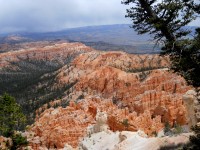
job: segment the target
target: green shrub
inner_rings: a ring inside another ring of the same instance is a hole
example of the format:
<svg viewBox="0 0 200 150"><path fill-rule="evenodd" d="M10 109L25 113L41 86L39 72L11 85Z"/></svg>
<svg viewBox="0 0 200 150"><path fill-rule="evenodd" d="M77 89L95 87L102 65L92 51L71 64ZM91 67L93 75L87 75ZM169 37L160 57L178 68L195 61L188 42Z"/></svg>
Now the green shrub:
<svg viewBox="0 0 200 150"><path fill-rule="evenodd" d="M122 123L126 128L126 130L129 126L129 124L128 119L124 119Z"/></svg>
<svg viewBox="0 0 200 150"><path fill-rule="evenodd" d="M28 143L27 138L22 136L20 133L15 133L17 134L13 134L12 137L13 144L11 148L11 150L15 150L22 146L24 146L28 145Z"/></svg>
<svg viewBox="0 0 200 150"><path fill-rule="evenodd" d="M175 128L174 133L175 134L179 134L183 132L183 130L181 126L182 125L176 124L174 128Z"/></svg>
<svg viewBox="0 0 200 150"><path fill-rule="evenodd" d="M171 127L168 121L167 123L166 121L164 129L164 133L171 132Z"/></svg>
<svg viewBox="0 0 200 150"><path fill-rule="evenodd" d="M181 150L182 149L184 144L180 143L181 144L173 144L162 146L158 149L160 150Z"/></svg>

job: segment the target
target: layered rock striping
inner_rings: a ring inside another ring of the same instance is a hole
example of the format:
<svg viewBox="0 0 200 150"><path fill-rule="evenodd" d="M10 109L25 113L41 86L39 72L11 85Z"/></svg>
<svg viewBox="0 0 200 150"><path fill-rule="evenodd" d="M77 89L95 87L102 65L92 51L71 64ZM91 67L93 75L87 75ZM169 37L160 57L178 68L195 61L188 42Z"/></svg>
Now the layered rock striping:
<svg viewBox="0 0 200 150"><path fill-rule="evenodd" d="M6 53L0 53L0 69L4 67L11 66L12 68L12 62L16 62L15 63L23 60L27 60L27 58L30 62L31 60L38 61L42 60L46 61L53 60L51 61L56 61L64 65L65 64L65 60L69 57L73 57L75 55L80 54L86 52L88 52L92 50L92 48L88 47L81 43L56 43L52 45L46 45L43 43L42 42L40 47L34 46L35 47L31 47L31 45L27 48L14 51L4 52Z"/></svg>

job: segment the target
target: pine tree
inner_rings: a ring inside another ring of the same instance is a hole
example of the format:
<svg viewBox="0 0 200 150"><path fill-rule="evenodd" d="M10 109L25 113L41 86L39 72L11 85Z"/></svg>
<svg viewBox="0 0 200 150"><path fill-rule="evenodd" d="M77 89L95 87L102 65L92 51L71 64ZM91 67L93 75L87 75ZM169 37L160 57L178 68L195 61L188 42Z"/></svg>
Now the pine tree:
<svg viewBox="0 0 200 150"><path fill-rule="evenodd" d="M19 130L20 127L25 123L26 119L25 115L22 112L21 108L16 102L14 98L9 95L5 93L3 96L0 96L0 135L2 135L6 137L8 137L12 136L15 130Z"/></svg>
<svg viewBox="0 0 200 150"><path fill-rule="evenodd" d="M191 33L191 30L185 26L196 19L200 13L200 5L199 1L195 0L163 0L159 2L156 0L123 0L122 3L126 5L133 4L133 8L127 9L127 13L126 17L132 18L133 23L132 27L140 34L148 33L152 35L154 40L156 40L156 43L162 43L162 50L161 54L168 54L170 58L171 62L171 69L184 77L188 83L196 88L199 94L200 80L200 28L196 28L196 32L192 39L187 36ZM190 143L183 149L188 149L195 150L200 149L200 136L199 134L200 130L199 126L192 127L196 135L190 137Z"/></svg>
<svg viewBox="0 0 200 150"><path fill-rule="evenodd" d="M156 0L123 0L122 3L128 5L132 3L134 5L129 9L127 9L127 13L126 17L132 18L133 23L132 27L140 34L148 33L152 35L154 40L156 40L156 43L160 43L163 46L161 54L169 54L172 64L171 69L177 72L185 78L188 83L196 87L200 86L200 77L198 74L200 71L200 41L199 43L200 37L200 29L197 29L194 38L188 38L188 36L191 32L189 28L185 28L189 23L197 18L200 13L200 4L195 2L195 0L162 0L160 3Z"/></svg>

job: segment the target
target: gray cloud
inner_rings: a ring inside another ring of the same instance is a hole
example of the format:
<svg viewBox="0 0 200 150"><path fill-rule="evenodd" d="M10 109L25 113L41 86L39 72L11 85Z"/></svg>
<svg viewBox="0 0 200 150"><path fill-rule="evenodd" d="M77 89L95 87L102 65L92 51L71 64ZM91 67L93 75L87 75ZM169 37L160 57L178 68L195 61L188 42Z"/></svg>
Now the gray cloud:
<svg viewBox="0 0 200 150"><path fill-rule="evenodd" d="M8 32L21 31L28 31L39 32L60 30L65 28L74 27L86 26L93 25L112 24L116 24L131 23L130 19L124 17L126 13L126 8L131 6L126 6L121 4L121 0L0 0L0 7L1 5L0 14L0 33ZM198 25L199 21L194 24L191 25Z"/></svg>
<svg viewBox="0 0 200 150"><path fill-rule="evenodd" d="M1 9L0 10L0 33L4 32L19 31L17 30L24 31L45 31L58 30L70 27L74 27L92 25L106 24L129 23L129 20L124 17L126 10L126 6L122 5L120 0L0 0Z"/></svg>

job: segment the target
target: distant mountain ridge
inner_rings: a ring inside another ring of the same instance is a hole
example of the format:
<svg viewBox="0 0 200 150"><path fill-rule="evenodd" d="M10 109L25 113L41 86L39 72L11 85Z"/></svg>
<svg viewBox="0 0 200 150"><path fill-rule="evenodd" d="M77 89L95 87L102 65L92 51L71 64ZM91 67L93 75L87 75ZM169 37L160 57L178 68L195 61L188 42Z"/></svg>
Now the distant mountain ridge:
<svg viewBox="0 0 200 150"><path fill-rule="evenodd" d="M112 50L117 50L124 51L130 53L150 54L155 53L159 53L160 48L156 47L155 49L152 39L148 34L143 35L139 35L133 30L135 29L130 28L131 24L117 24L113 25L108 25L92 26L73 28L66 29L61 31L42 33L21 33L17 34L17 36L21 36L24 42L47 40L49 41L66 40L72 42L81 42L96 49L101 50L109 51ZM8 42L6 37L0 37L0 43ZM194 32L195 27L188 27L193 30L193 34ZM10 42L17 43L21 41L10 41Z"/></svg>

